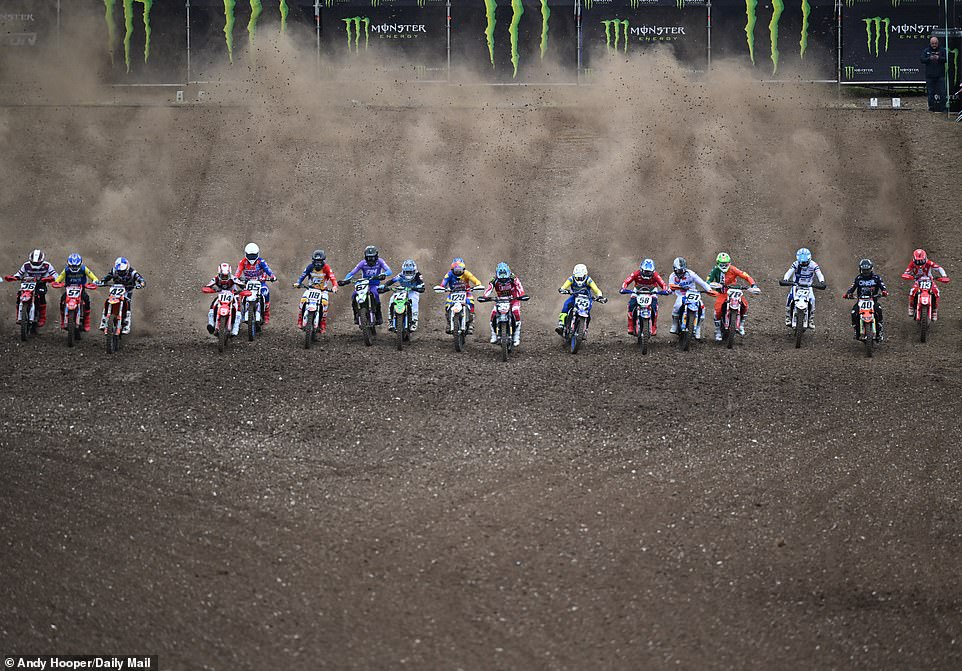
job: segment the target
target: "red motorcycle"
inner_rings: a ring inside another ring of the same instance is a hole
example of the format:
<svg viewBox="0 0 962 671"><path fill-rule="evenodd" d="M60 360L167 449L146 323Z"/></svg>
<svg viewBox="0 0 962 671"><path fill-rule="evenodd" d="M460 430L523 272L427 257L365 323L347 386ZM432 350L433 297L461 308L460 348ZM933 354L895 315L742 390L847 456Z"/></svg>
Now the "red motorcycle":
<svg viewBox="0 0 962 671"><path fill-rule="evenodd" d="M86 316L83 295L84 290L95 290L98 285L91 283L86 284L66 286L64 295L63 312L61 319L61 328L67 330L67 341L68 347L73 347L76 341L80 339L83 332L84 320ZM61 282L51 283L52 288L64 288L65 284Z"/></svg>
<svg viewBox="0 0 962 671"><path fill-rule="evenodd" d="M915 320L919 325L920 335L920 339L922 343L926 342L935 307L935 294L932 283L933 278L927 276L923 276L915 279ZM947 278L937 278L937 281L947 281Z"/></svg>
<svg viewBox="0 0 962 671"><path fill-rule="evenodd" d="M249 297L252 293L246 290L236 293L230 290L223 290L219 291L213 287L204 286L202 292L217 295L214 305L214 334L218 339L218 351L222 353L227 348L230 339L238 334L240 322L238 320L239 299Z"/></svg>
<svg viewBox="0 0 962 671"><path fill-rule="evenodd" d="M105 302L104 311L106 346L108 354L116 353L119 348L124 326L128 317L129 305L128 290L122 284L115 284L110 287L108 296Z"/></svg>
<svg viewBox="0 0 962 671"><path fill-rule="evenodd" d="M54 278L49 277L38 280L31 278L17 278L13 276L5 276L4 280L10 282L20 281L20 286L17 297L17 322L21 328L20 336L22 341L26 341L30 335L35 335L39 317L40 307L37 303L38 294L37 289L38 282L43 283L50 283Z"/></svg>

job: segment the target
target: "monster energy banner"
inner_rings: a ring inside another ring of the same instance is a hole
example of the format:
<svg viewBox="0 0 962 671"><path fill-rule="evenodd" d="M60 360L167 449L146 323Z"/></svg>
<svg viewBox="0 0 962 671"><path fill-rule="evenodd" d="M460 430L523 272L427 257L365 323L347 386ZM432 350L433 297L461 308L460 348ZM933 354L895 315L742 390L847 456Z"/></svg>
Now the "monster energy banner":
<svg viewBox="0 0 962 671"><path fill-rule="evenodd" d="M354 59L374 58L384 65L390 65L392 54L403 53L407 64L413 65L419 76L428 79L444 78L440 71L446 71L447 47L447 15L446 0L321 0L321 49L333 66Z"/></svg>
<svg viewBox="0 0 962 671"><path fill-rule="evenodd" d="M583 0L582 15L583 65L588 72L599 66L605 57L616 56L623 57L656 48L665 49L680 61L702 70L707 64L707 4L702 0Z"/></svg>
<svg viewBox="0 0 962 671"><path fill-rule="evenodd" d="M573 0L457 0L452 6L452 58L485 77L505 81L537 80L543 82L572 82L576 80L577 50L577 35Z"/></svg>
<svg viewBox="0 0 962 671"><path fill-rule="evenodd" d="M30 50L48 47L54 42L56 26L56 0L0 0L0 54L6 49ZM0 61L4 58L0 55Z"/></svg>
<svg viewBox="0 0 962 671"><path fill-rule="evenodd" d="M734 59L753 67L759 77L773 79L801 78L835 80L837 71L836 10L834 0L714 0L712 4L712 59L723 58Z"/></svg>
<svg viewBox="0 0 962 671"><path fill-rule="evenodd" d="M921 54L933 32L944 30L943 15L939 3L929 0L873 0L867 3L856 0L843 0L843 18L842 83L887 82L925 82L924 66L920 61ZM957 79L958 63L958 48L949 53L950 78Z"/></svg>

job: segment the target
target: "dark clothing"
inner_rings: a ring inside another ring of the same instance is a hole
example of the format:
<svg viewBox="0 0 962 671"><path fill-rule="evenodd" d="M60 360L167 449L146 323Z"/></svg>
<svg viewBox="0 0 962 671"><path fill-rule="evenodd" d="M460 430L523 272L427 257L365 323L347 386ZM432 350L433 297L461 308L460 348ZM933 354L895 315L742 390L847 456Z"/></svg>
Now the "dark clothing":
<svg viewBox="0 0 962 671"><path fill-rule="evenodd" d="M121 276L111 271L101 278L101 283L105 285L114 284L119 284L125 287L130 293L133 289L142 288L146 284L145 279L135 270L131 268L128 275Z"/></svg>
<svg viewBox="0 0 962 671"><path fill-rule="evenodd" d="M924 70L928 96L928 107L929 111L941 112L945 110L946 95L945 68L947 61L947 54L945 48L932 49L932 46L926 46L921 55L920 62L925 65Z"/></svg>
<svg viewBox="0 0 962 671"><path fill-rule="evenodd" d="M877 273L867 277L859 273L846 293L857 297L866 296L876 296L881 293L888 291L881 277Z"/></svg>

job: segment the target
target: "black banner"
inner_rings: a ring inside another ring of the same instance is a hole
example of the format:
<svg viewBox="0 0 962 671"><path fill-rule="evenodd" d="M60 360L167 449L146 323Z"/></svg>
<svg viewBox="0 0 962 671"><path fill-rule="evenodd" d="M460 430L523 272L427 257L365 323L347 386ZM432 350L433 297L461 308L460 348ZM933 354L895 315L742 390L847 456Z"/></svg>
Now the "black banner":
<svg viewBox="0 0 962 671"><path fill-rule="evenodd" d="M919 59L933 32L944 30L944 14L939 3L933 0L844 0L842 15L843 44L842 61L842 83L916 83L925 81L924 66ZM959 52L957 46L948 53L948 71L953 80L957 79Z"/></svg>
<svg viewBox="0 0 962 671"><path fill-rule="evenodd" d="M680 61L700 70L706 68L708 55L707 7L704 0L583 0L582 13L582 63L587 72L597 68L606 56L625 56L657 48L667 48Z"/></svg>
<svg viewBox="0 0 962 671"><path fill-rule="evenodd" d="M789 3L782 0L715 0L712 4L712 59L733 59L754 68L755 75L763 79L786 79L793 78L835 80L837 75L837 18L834 0L795 0Z"/></svg>
<svg viewBox="0 0 962 671"><path fill-rule="evenodd" d="M416 77L424 79L444 79L447 68L447 0L321 0L321 50L327 66L334 67L348 59L366 56L378 59L382 67L389 67L398 55L404 55L397 65L413 67Z"/></svg>
<svg viewBox="0 0 962 671"><path fill-rule="evenodd" d="M57 5L55 0L0 0L0 60L3 53L8 50L25 51L43 49L55 46L56 40Z"/></svg>
<svg viewBox="0 0 962 671"><path fill-rule="evenodd" d="M456 66L463 66L472 71L495 80L507 81L572 82L576 80L577 58L577 33L574 11L574 0L459 0L452 6L452 60Z"/></svg>

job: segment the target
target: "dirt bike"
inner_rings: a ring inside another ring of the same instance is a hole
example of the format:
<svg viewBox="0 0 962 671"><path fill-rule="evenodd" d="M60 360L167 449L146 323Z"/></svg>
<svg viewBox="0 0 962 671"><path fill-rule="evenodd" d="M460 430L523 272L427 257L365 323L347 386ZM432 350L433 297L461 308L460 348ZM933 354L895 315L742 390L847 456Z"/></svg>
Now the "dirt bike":
<svg viewBox="0 0 962 671"><path fill-rule="evenodd" d="M635 304L631 314L638 346L643 355L647 355L651 336L651 326L657 317L657 295L667 295L671 292L659 290L654 287L637 287L633 289L622 289L619 293L634 296Z"/></svg>
<svg viewBox="0 0 962 671"><path fill-rule="evenodd" d="M65 288L63 304L62 327L67 333L67 347L73 347L76 342L80 340L83 333L83 327L85 316L85 309L83 298L85 289L90 290L96 290L99 285L92 283L87 283L83 285L76 285L66 286L61 282L53 282L51 288Z"/></svg>
<svg viewBox="0 0 962 671"><path fill-rule="evenodd" d="M794 334L796 348L801 348L803 333L810 328L814 298L813 290L825 290L826 284L808 286L781 279L778 283L782 286L793 286L793 308L790 326Z"/></svg>
<svg viewBox="0 0 962 671"><path fill-rule="evenodd" d="M21 341L26 341L30 335L36 335L36 331L39 313L37 302L38 295L37 288L38 283L49 283L53 278L43 278L39 280L28 278L18 279L12 276L5 276L4 280L10 282L20 282L17 298L17 323L21 326L20 335Z"/></svg>
<svg viewBox="0 0 962 671"><path fill-rule="evenodd" d="M876 298L871 295L863 295L858 298L858 311L859 339L863 341L865 349L865 353L867 357L872 357L874 349L879 339L878 326L876 316Z"/></svg>
<svg viewBox="0 0 962 671"><path fill-rule="evenodd" d="M218 290L212 287L203 287L202 292L212 294L216 293L217 297L214 304L214 334L218 339L218 351L223 353L228 346L230 340L235 334L235 325L240 316L240 301L249 297L247 290L236 293L230 290Z"/></svg>
<svg viewBox="0 0 962 671"><path fill-rule="evenodd" d="M497 341L501 350L502 361L507 362L510 354L513 350L514 336L518 325L511 307L513 300L527 301L530 297L526 295L515 299L509 296L490 298L480 297L477 302L495 302L495 315L490 320L497 336Z"/></svg>
<svg viewBox="0 0 962 671"><path fill-rule="evenodd" d="M681 311L678 317L679 321L678 335L680 344L683 351L689 351L692 341L696 339L694 334L698 333L704 315L704 304L701 297L701 290L688 288L682 300Z"/></svg>
<svg viewBox="0 0 962 671"><path fill-rule="evenodd" d="M389 304L389 317L392 329L397 337L397 350L401 351L405 342L409 342L411 333L411 323L413 318L412 309L412 303L408 293L414 289L409 289L402 286L395 286Z"/></svg>
<svg viewBox="0 0 962 671"><path fill-rule="evenodd" d="M574 300L565 317L562 335L566 348L573 354L577 353L581 345L585 342L587 334L587 328L590 321L590 313L593 302L592 298L585 291L558 290L563 295L574 295ZM607 302L607 298L601 297L594 299L603 304Z"/></svg>
<svg viewBox="0 0 962 671"><path fill-rule="evenodd" d="M108 354L116 353L119 349L124 328L130 318L130 297L131 290L120 284L115 284L110 287L104 307L104 315L106 322L104 329L106 340L106 349Z"/></svg>
<svg viewBox="0 0 962 671"><path fill-rule="evenodd" d="M372 279L379 281L384 279L384 275L379 275L369 279L361 278L354 280L342 280L338 282L338 286L343 286L353 281L354 285L354 307L358 326L361 331L366 346L370 346L377 334L376 329L376 294L379 290L376 284L372 291L371 284Z"/></svg>
<svg viewBox="0 0 962 671"><path fill-rule="evenodd" d="M933 278L926 276L915 279L915 321L919 324L920 340L923 343L927 342L928 333L930 328L934 309L935 309L935 294L932 283ZM939 280L945 279L943 278L936 278Z"/></svg>
<svg viewBox="0 0 962 671"><path fill-rule="evenodd" d="M447 331L453 336L454 340L455 351L462 352L465 345L469 322L472 318L467 300L468 291L460 290L449 291L441 286L434 286L433 290L437 293L443 293L448 292L445 305L445 315L447 322ZM469 291L483 291L484 287L474 287Z"/></svg>
<svg viewBox="0 0 962 671"><path fill-rule="evenodd" d="M720 323L722 341L727 349L732 349L735 336L741 329L743 317L742 312L745 291L751 291L751 288L732 285L726 285L715 283L711 285L713 289L728 291L727 299L723 305Z"/></svg>
<svg viewBox="0 0 962 671"><path fill-rule="evenodd" d="M263 282L259 280L255 280L251 279L246 281L244 292L243 312L242 321L247 323L248 337L249 341L254 341L256 336L262 329L264 316L266 309L266 302L263 292Z"/></svg>
<svg viewBox="0 0 962 671"><path fill-rule="evenodd" d="M328 291L311 287L305 290L300 302L300 314L302 326L304 333L304 348L309 350L317 339L317 334L325 317L329 302L329 295Z"/></svg>

